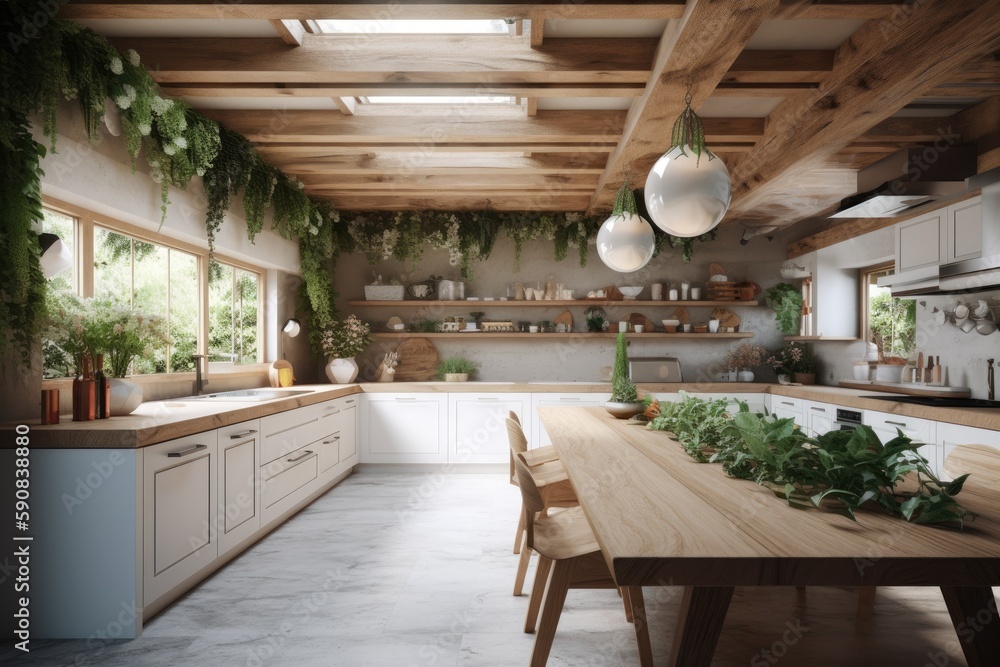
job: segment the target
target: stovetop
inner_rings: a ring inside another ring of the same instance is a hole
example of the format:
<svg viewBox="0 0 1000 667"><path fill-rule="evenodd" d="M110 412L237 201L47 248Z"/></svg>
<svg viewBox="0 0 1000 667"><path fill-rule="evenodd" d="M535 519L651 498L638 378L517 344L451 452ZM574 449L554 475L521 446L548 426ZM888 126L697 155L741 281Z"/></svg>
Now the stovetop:
<svg viewBox="0 0 1000 667"><path fill-rule="evenodd" d="M1000 408L1000 401L991 401L983 399L916 396L877 396L865 395L861 398L936 407L965 408Z"/></svg>

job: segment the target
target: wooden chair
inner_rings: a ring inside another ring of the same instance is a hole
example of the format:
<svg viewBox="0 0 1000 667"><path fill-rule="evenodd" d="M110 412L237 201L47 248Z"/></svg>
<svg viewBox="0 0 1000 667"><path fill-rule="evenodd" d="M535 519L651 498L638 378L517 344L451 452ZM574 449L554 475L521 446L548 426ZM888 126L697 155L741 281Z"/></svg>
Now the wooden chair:
<svg viewBox="0 0 1000 667"><path fill-rule="evenodd" d="M974 506L995 507L1000 505L1000 450L984 445L971 444L956 446L946 458L944 464L944 478L953 479L967 473L972 473L964 485L959 499L971 498ZM857 623L860 630L868 634L872 620L877 587L861 587L857 611Z"/></svg>
<svg viewBox="0 0 1000 667"><path fill-rule="evenodd" d="M532 549L539 553L539 561L525 623L525 633L537 632L530 662L530 667L545 667L569 588L617 588L587 518L579 507L567 509L554 516L544 516L545 502L521 453L515 460L515 468L526 516L526 539L525 550ZM641 587L622 587L621 592L625 605L627 619L633 622L642 667L652 667L653 660Z"/></svg>
<svg viewBox="0 0 1000 667"><path fill-rule="evenodd" d="M543 511L547 513L550 508L577 507L579 503L569 481L562 463L556 460L529 467L535 486L541 489L544 504ZM520 554L513 594L519 597L523 591L523 586L531 556L531 549L525 547L526 538L526 511L522 504L515 540L514 553ZM506 421L508 433L511 461L517 456L527 454L527 441L518 422L509 417ZM511 478L512 484L520 484L515 473Z"/></svg>
<svg viewBox="0 0 1000 667"><path fill-rule="evenodd" d="M526 460L529 467L541 465L548 462L555 461L559 458L554 446L550 445L531 449L526 448L525 453ZM509 410L509 418L516 422L518 426L522 428L523 435L523 427L516 412ZM510 462L511 483L516 485L513 457L512 455ZM527 443L525 440L525 445L527 448Z"/></svg>

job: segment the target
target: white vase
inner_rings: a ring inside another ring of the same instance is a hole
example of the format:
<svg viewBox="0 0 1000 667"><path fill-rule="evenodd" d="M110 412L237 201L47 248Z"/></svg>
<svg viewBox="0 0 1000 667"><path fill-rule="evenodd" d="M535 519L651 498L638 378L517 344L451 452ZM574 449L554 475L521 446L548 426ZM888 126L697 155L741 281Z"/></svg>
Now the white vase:
<svg viewBox="0 0 1000 667"><path fill-rule="evenodd" d="M338 384L347 384L353 382L359 373L359 368L357 363L354 358L337 358L329 361L325 368L326 375L331 383Z"/></svg>
<svg viewBox="0 0 1000 667"><path fill-rule="evenodd" d="M742 370L738 372L738 381L743 382L753 382L755 377L753 372L748 370Z"/></svg>
<svg viewBox="0 0 1000 667"><path fill-rule="evenodd" d="M112 417L126 415L131 413L142 403L143 397L142 387L129 380L118 378L109 378L110 392L110 413Z"/></svg>

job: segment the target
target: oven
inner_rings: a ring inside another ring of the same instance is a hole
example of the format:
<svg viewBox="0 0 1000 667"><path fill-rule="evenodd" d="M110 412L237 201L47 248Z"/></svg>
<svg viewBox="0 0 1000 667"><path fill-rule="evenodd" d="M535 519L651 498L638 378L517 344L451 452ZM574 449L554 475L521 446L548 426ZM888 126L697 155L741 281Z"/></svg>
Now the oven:
<svg viewBox="0 0 1000 667"><path fill-rule="evenodd" d="M837 408L836 413L836 420L833 426L833 430L853 430L858 426L863 424L862 412L857 410L853 410Z"/></svg>

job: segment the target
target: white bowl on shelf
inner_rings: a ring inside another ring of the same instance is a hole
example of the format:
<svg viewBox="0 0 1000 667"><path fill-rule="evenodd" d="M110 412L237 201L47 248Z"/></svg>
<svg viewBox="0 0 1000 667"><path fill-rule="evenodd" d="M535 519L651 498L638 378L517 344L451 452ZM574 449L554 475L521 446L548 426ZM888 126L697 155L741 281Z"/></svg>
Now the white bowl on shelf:
<svg viewBox="0 0 1000 667"><path fill-rule="evenodd" d="M618 288L621 292L625 300L635 300L643 290L644 286L641 285L637 286L621 286Z"/></svg>

